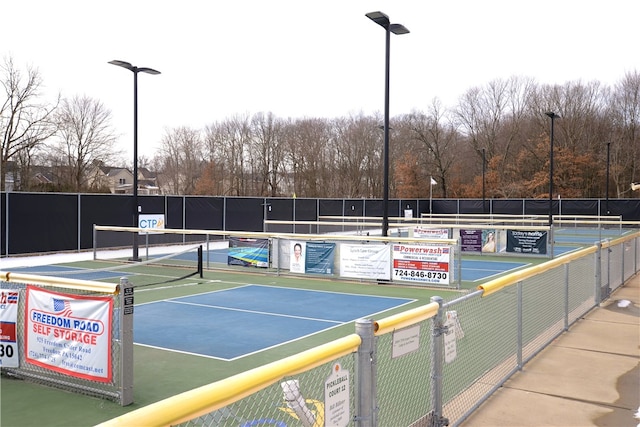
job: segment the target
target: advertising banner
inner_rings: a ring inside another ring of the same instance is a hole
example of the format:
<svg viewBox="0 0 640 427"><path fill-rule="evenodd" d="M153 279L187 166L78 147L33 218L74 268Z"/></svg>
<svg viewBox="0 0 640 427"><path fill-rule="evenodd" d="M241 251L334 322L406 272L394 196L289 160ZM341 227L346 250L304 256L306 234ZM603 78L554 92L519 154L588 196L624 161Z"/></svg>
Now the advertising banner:
<svg viewBox="0 0 640 427"><path fill-rule="evenodd" d="M290 272L299 273L305 273L305 261L307 250L303 249L303 246L305 246L305 242L294 241L290 241Z"/></svg>
<svg viewBox="0 0 640 427"><path fill-rule="evenodd" d="M139 214L138 228L145 229L165 229L165 218L164 214ZM139 234L161 234L161 232L151 232L144 230L146 231L140 231Z"/></svg>
<svg viewBox="0 0 640 427"><path fill-rule="evenodd" d="M393 274L394 280L418 282L449 285L450 281L450 248L446 245L415 245L395 244L393 247Z"/></svg>
<svg viewBox="0 0 640 427"><path fill-rule="evenodd" d="M94 297L64 294L45 290L29 285L27 289L25 316L25 360L32 364L75 377L101 382L110 382L112 377L111 360L111 348L113 300L108 297Z"/></svg>
<svg viewBox="0 0 640 427"><path fill-rule="evenodd" d="M345 277L368 279L390 280L391 276L391 272L390 249L389 245L362 245L340 244L340 276Z"/></svg>
<svg viewBox="0 0 640 427"><path fill-rule="evenodd" d="M256 267L267 268L269 264L269 239L263 239L245 238L229 237L228 260L228 265L238 265L250 267Z"/></svg>
<svg viewBox="0 0 640 427"><path fill-rule="evenodd" d="M538 254L542 255L547 254L547 231L529 231L507 230L507 244L506 251L511 253L534 254Z"/></svg>
<svg viewBox="0 0 640 427"><path fill-rule="evenodd" d="M482 230L478 229L460 229L461 252L481 252L482 248Z"/></svg>
<svg viewBox="0 0 640 427"><path fill-rule="evenodd" d="M335 243L315 242L307 242L306 245L305 268L306 272L316 274L333 275L334 269Z"/></svg>
<svg viewBox="0 0 640 427"><path fill-rule="evenodd" d="M0 293L0 367L19 367L19 352L17 342L17 320L19 300L19 292L16 290L2 290Z"/></svg>
<svg viewBox="0 0 640 427"><path fill-rule="evenodd" d="M418 226L413 228L413 237L417 238L434 239L449 239L449 232L447 228L432 228L420 227Z"/></svg>

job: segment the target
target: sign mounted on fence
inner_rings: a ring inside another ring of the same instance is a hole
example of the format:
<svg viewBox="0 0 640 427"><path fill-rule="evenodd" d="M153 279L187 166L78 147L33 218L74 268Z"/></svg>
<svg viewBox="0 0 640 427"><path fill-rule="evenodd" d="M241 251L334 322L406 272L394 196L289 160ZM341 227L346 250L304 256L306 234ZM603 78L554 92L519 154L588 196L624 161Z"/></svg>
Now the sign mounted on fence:
<svg viewBox="0 0 640 427"><path fill-rule="evenodd" d="M449 239L449 230L446 228L435 228L417 227L412 228L412 237L418 238L433 239Z"/></svg>
<svg viewBox="0 0 640 427"><path fill-rule="evenodd" d="M388 245L361 245L340 244L340 276L365 279L374 279L391 280L390 257L390 249Z"/></svg>
<svg viewBox="0 0 640 427"><path fill-rule="evenodd" d="M19 293L17 290L13 291L4 290L0 292L0 367L19 367L19 352L17 342L17 321L19 297Z"/></svg>
<svg viewBox="0 0 640 427"><path fill-rule="evenodd" d="M507 242L506 251L513 253L534 254L547 255L547 231L529 231L507 230Z"/></svg>
<svg viewBox="0 0 640 427"><path fill-rule="evenodd" d="M325 242L307 242L306 245L307 252L305 260L305 269L306 273L332 275L334 272L334 265L335 243Z"/></svg>
<svg viewBox="0 0 640 427"><path fill-rule="evenodd" d="M239 265L249 267L255 267L268 268L269 264L269 239L257 238L246 238L230 237L229 241L228 258L227 265Z"/></svg>
<svg viewBox="0 0 640 427"><path fill-rule="evenodd" d="M393 247L393 275L396 280L448 285L451 279L450 270L450 247L447 245L413 245L395 244Z"/></svg>
<svg viewBox="0 0 640 427"><path fill-rule="evenodd" d="M324 407L325 411L324 416L324 426L345 427L351 422L350 409L350 390L349 371L342 369L339 363L335 363L332 372L325 382L324 399Z"/></svg>
<svg viewBox="0 0 640 427"><path fill-rule="evenodd" d="M392 339L392 359L394 359L414 352L418 350L420 345L420 324L415 324L417 325L394 331Z"/></svg>
<svg viewBox="0 0 640 427"><path fill-rule="evenodd" d="M113 300L108 297L93 297L64 294L45 290L29 285L27 289L25 324L25 358L29 363L61 373L80 378L101 382L110 382L112 377L111 360L112 312Z"/></svg>
<svg viewBox="0 0 640 427"><path fill-rule="evenodd" d="M164 214L140 214L139 217L138 228L145 229L165 229L165 218ZM156 232L142 231L138 234L163 234L160 232Z"/></svg>

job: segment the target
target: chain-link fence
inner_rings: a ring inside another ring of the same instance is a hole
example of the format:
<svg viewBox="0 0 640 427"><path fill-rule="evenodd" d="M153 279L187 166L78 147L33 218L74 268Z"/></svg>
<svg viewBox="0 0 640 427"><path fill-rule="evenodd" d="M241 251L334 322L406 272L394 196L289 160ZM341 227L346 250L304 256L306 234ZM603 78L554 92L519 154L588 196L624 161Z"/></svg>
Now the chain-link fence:
<svg viewBox="0 0 640 427"><path fill-rule="evenodd" d="M2 366L2 374L70 391L105 398L126 405L132 403L132 320L126 333L121 328L122 322L125 283L120 286L113 284L80 280L62 280L50 277L10 273L3 273L0 279L0 292L4 295L12 294L17 306L17 316L15 320L15 346L10 347L17 355L17 362L8 367ZM111 311L103 316L110 320L110 326L96 332L101 322L75 316L69 301L111 301ZM101 348L100 335L104 335L107 348L105 362L101 363L97 354ZM46 297L40 310L36 304L37 298L28 294L42 291ZM9 346L3 337L3 351ZM8 323L1 323L0 332Z"/></svg>
<svg viewBox="0 0 640 427"><path fill-rule="evenodd" d="M517 371L582 316L602 301L600 289L604 283L615 289L637 272L640 261L640 232L628 237L579 251L483 284L479 289L450 301L433 296L431 304L376 321L362 319L356 322L356 334L274 363L157 403L104 423L108 425L163 424L198 426L347 426L434 426L459 425Z"/></svg>

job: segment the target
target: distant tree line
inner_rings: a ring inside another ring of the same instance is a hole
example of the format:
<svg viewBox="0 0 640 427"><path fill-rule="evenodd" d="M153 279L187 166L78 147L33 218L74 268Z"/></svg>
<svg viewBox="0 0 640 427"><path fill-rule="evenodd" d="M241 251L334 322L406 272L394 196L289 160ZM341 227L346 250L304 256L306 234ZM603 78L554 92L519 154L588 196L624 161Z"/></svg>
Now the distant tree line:
<svg viewBox="0 0 640 427"><path fill-rule="evenodd" d="M545 113L554 112L561 117L554 122L554 196L566 198L604 198L608 168L610 198L640 197L629 185L640 180L640 74L634 70L610 88L598 82L568 82L562 85L539 84L532 78L517 77L498 79L466 91L455 106L446 107L436 98L425 103L426 107L390 118L390 197L397 198L441 197L466 198L489 198L549 197L550 119ZM383 121L381 115L356 114L337 118L280 118L270 113L240 114L208 124L201 129L182 127L167 129L158 144L159 150L153 159L140 158L140 165L155 171L164 194L331 198L381 198L383 193ZM11 59L5 59L0 75L5 93L0 95L1 172L11 161L24 177L36 164L56 171L57 186L46 191L98 191L88 187L87 168L94 160L107 164L120 160L109 111L100 101L86 97L62 98L48 105L39 93L43 81L37 69L27 67L26 74L15 66ZM39 190L25 179L16 190ZM2 172L1 187L6 188ZM431 177L437 184L430 187Z"/></svg>

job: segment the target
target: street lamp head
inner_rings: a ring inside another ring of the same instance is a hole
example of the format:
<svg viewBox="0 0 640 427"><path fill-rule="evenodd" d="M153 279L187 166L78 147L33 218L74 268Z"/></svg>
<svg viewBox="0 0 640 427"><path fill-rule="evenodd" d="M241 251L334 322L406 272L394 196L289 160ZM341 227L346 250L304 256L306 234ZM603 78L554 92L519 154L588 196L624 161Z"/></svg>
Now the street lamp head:
<svg viewBox="0 0 640 427"><path fill-rule="evenodd" d="M400 35L409 33L409 30L401 24L390 24L389 16L379 11L371 12L366 14L367 17L390 32L395 34Z"/></svg>
<svg viewBox="0 0 640 427"><path fill-rule="evenodd" d="M560 118L560 116L554 112L549 112L545 113L545 114L552 119Z"/></svg>
<svg viewBox="0 0 640 427"><path fill-rule="evenodd" d="M147 67L143 67L141 68L137 68L138 73L139 72L142 72L154 75L162 74L158 71Z"/></svg>
<svg viewBox="0 0 640 427"><path fill-rule="evenodd" d="M397 35L408 34L409 30L401 24L391 24L389 27L389 31Z"/></svg>
<svg viewBox="0 0 640 427"><path fill-rule="evenodd" d="M112 60L114 61L109 61L109 65L110 64L122 67L127 69L135 73L142 72L155 75L160 74L160 72L154 69L149 68L145 67L137 67L128 62L119 60Z"/></svg>
<svg viewBox="0 0 640 427"><path fill-rule="evenodd" d="M377 12L371 12L366 14L365 16L366 16L379 25L380 25L386 29L390 24L390 22L389 17L385 14L379 11L375 11Z"/></svg>
<svg viewBox="0 0 640 427"><path fill-rule="evenodd" d="M109 61L109 65L110 64L122 67L131 70L129 71L134 71L135 67L130 63L125 61L117 60L116 60Z"/></svg>

